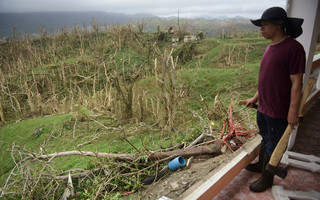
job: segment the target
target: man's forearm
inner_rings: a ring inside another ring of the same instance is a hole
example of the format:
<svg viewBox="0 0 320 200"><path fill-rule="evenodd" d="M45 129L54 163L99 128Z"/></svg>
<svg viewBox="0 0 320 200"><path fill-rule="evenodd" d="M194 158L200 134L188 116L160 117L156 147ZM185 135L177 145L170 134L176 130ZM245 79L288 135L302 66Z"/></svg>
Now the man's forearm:
<svg viewBox="0 0 320 200"><path fill-rule="evenodd" d="M290 113L294 114L293 113L298 116L299 115L298 110L301 99L301 95L302 85L300 84L296 86L293 86L291 89L291 97L290 102L289 113Z"/></svg>
<svg viewBox="0 0 320 200"><path fill-rule="evenodd" d="M290 76L292 84L291 90L291 94L289 110L287 119L289 124L290 124L293 126L297 125L299 121L299 115L298 111L300 102L301 101L302 83L303 74L298 74L296 75L292 75Z"/></svg>
<svg viewBox="0 0 320 200"><path fill-rule="evenodd" d="M253 97L256 102L257 102L259 98L259 94L258 91L257 91L254 96L255 97Z"/></svg>

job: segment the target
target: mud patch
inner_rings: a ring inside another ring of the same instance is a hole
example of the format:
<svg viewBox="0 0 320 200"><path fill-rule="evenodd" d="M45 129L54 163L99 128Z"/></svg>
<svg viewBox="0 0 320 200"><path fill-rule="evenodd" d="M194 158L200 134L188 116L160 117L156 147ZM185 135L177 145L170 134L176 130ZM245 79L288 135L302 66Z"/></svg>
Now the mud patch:
<svg viewBox="0 0 320 200"><path fill-rule="evenodd" d="M222 164L224 164L228 161L230 153L226 153L212 158L206 158L208 159L200 158L195 158L192 164L189 168L185 167L178 170L174 172L170 172L158 181L152 184L147 186L142 190L136 193L123 197L123 199L130 200L135 200L139 199L148 200L156 200L164 196L165 197L176 200L181 198L181 194L193 185L198 182L202 179L206 177L211 171L215 169Z"/></svg>

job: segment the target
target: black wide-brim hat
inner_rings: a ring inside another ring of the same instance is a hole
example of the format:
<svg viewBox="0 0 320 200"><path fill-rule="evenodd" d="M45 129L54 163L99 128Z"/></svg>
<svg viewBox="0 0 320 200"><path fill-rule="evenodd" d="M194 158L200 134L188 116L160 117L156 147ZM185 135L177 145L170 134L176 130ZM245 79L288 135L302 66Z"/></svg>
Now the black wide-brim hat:
<svg viewBox="0 0 320 200"><path fill-rule="evenodd" d="M287 13L286 12L283 8L279 7L272 7L263 12L261 19L253 20L250 21L255 25L260 27L262 21L269 21L273 23L283 25L285 31L287 35L294 38L299 37L302 33L303 31L301 25L302 25L304 20L300 18L295 18L287 17Z"/></svg>

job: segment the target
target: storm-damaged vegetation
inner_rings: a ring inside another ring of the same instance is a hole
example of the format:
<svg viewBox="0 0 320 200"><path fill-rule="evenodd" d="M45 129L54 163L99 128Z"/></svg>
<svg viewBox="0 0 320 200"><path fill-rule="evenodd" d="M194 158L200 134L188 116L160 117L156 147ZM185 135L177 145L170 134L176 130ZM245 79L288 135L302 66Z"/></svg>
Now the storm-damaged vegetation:
<svg viewBox="0 0 320 200"><path fill-rule="evenodd" d="M238 106L239 100L249 98L255 91L259 60L267 43L253 33L239 33L221 38L205 38L203 32L189 32L187 27L159 26L157 33L144 33L143 24L105 27L103 32L98 22L93 21L90 29L76 26L69 30L64 29L58 34L49 36L44 29L39 39L16 36L9 41L1 45L0 82L0 116L2 126L0 130L1 168L0 167L1 196L8 199L57 199L69 192L69 198L84 199L115 199L144 188L143 180L158 173L175 156L182 155L186 158L191 157L211 157L221 154L221 147L226 147L231 152L236 151L246 140L254 135L254 111ZM185 36L193 36L191 41L184 42ZM74 184L68 185L68 179Z"/></svg>

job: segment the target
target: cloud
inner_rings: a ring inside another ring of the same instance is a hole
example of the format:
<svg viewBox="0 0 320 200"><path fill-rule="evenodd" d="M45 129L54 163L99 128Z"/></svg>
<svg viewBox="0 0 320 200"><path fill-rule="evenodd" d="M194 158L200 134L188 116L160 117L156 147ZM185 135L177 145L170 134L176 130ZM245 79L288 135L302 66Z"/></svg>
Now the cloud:
<svg viewBox="0 0 320 200"><path fill-rule="evenodd" d="M262 1L254 0L178 0L160 0L156 1L144 0L0 0L0 12L33 12L44 11L42 12L51 11L95 11L120 12L129 14L144 13L148 13L160 16L176 16L179 10L181 16L189 17L204 16L202 15L213 16L219 16L223 15L230 16L241 15L247 17L260 17L262 12L269 7L274 6L280 6L284 8L286 0L266 0Z"/></svg>

